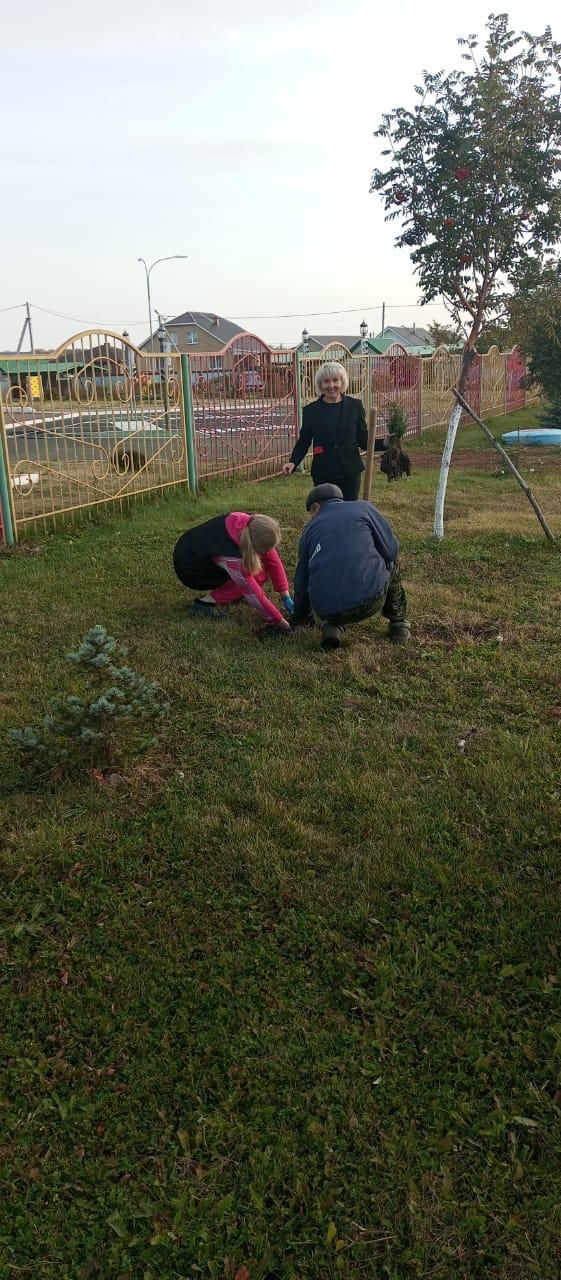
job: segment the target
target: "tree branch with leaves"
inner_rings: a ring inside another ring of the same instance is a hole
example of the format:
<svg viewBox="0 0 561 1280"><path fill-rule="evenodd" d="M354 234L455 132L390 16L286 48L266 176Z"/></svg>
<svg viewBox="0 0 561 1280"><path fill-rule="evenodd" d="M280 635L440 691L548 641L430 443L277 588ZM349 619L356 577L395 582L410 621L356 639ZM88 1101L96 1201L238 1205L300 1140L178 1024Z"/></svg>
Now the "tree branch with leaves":
<svg viewBox="0 0 561 1280"><path fill-rule="evenodd" d="M408 248L425 305L442 296L454 323L466 333L458 389L464 396L480 333L499 319L528 271L561 238L561 45L554 41L549 27L539 36L511 31L507 14L490 15L483 42L476 34L458 41L465 66L450 72L423 73L421 85L414 86L418 101L411 111L400 106L385 114L375 135L387 143L381 154L384 164L372 173L371 190L380 193L388 221L399 221L395 245ZM434 535L443 538L443 518L448 472L462 409L458 403L452 410L443 454L435 508Z"/></svg>

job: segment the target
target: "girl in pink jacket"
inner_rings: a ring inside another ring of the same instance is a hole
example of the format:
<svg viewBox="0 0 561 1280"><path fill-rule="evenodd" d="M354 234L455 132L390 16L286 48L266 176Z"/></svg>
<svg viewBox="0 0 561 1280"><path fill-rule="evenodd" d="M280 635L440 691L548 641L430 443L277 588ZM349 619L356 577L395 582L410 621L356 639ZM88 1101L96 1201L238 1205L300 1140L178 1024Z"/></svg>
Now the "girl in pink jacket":
<svg viewBox="0 0 561 1280"><path fill-rule="evenodd" d="M259 613L265 623L288 630L288 622L262 591L262 586L269 579L281 598L288 613L293 607L284 566L276 549L281 540L281 529L275 520L263 514L251 515L240 511L218 516L184 532L174 548L173 561L176 574L184 585L194 590L202 590L207 593L194 601L191 610L193 614L217 620L224 617L221 606L243 599Z"/></svg>

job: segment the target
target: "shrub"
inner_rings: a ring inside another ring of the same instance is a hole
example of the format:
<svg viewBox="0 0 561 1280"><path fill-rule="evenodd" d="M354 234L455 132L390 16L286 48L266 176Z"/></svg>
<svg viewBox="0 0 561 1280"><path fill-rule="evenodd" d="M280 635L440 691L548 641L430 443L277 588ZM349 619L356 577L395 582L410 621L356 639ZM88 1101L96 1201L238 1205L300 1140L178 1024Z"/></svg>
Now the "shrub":
<svg viewBox="0 0 561 1280"><path fill-rule="evenodd" d="M547 402L539 416L538 421L540 427L561 429L561 400L555 401Z"/></svg>
<svg viewBox="0 0 561 1280"><path fill-rule="evenodd" d="M38 726L9 730L9 736L28 765L45 773L61 769L66 773L78 768L113 766L148 749L157 742L157 731L169 706L160 685L146 679L123 663L128 651L97 624L85 634L77 651L66 654L66 660L84 673L86 686L83 697L71 694L51 699L47 713Z"/></svg>
<svg viewBox="0 0 561 1280"><path fill-rule="evenodd" d="M398 404L393 404L389 406L386 428L387 435L394 438L395 442L401 440L407 431L407 419L405 414Z"/></svg>

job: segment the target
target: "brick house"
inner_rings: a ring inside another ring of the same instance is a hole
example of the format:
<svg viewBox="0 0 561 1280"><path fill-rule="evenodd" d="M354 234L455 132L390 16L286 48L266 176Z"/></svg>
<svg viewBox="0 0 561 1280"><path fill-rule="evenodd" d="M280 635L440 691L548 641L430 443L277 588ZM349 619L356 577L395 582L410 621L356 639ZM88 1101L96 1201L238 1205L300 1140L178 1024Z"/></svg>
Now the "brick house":
<svg viewBox="0 0 561 1280"><path fill-rule="evenodd" d="M233 337L246 333L240 326L229 320L214 313L207 313L192 311L187 311L165 322L171 343L171 352L196 354L220 352ZM160 350L159 341L154 334L140 345L140 349L146 353Z"/></svg>

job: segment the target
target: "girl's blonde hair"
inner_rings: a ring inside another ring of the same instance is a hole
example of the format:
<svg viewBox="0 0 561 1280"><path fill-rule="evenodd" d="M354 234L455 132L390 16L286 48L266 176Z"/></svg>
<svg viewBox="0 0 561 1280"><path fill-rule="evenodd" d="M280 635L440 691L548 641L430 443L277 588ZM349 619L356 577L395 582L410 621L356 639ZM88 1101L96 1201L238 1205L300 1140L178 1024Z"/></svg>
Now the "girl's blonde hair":
<svg viewBox="0 0 561 1280"><path fill-rule="evenodd" d="M342 395L347 392L349 381L347 372L344 366L340 362L334 361L323 363L315 374L315 388L318 396L322 396L322 390L321 383L328 377L340 377L342 381Z"/></svg>
<svg viewBox="0 0 561 1280"><path fill-rule="evenodd" d="M260 556L278 546L281 541L281 528L276 520L264 514L255 514L242 532L239 543L241 554L242 567L247 574L254 575L260 571L262 567Z"/></svg>

